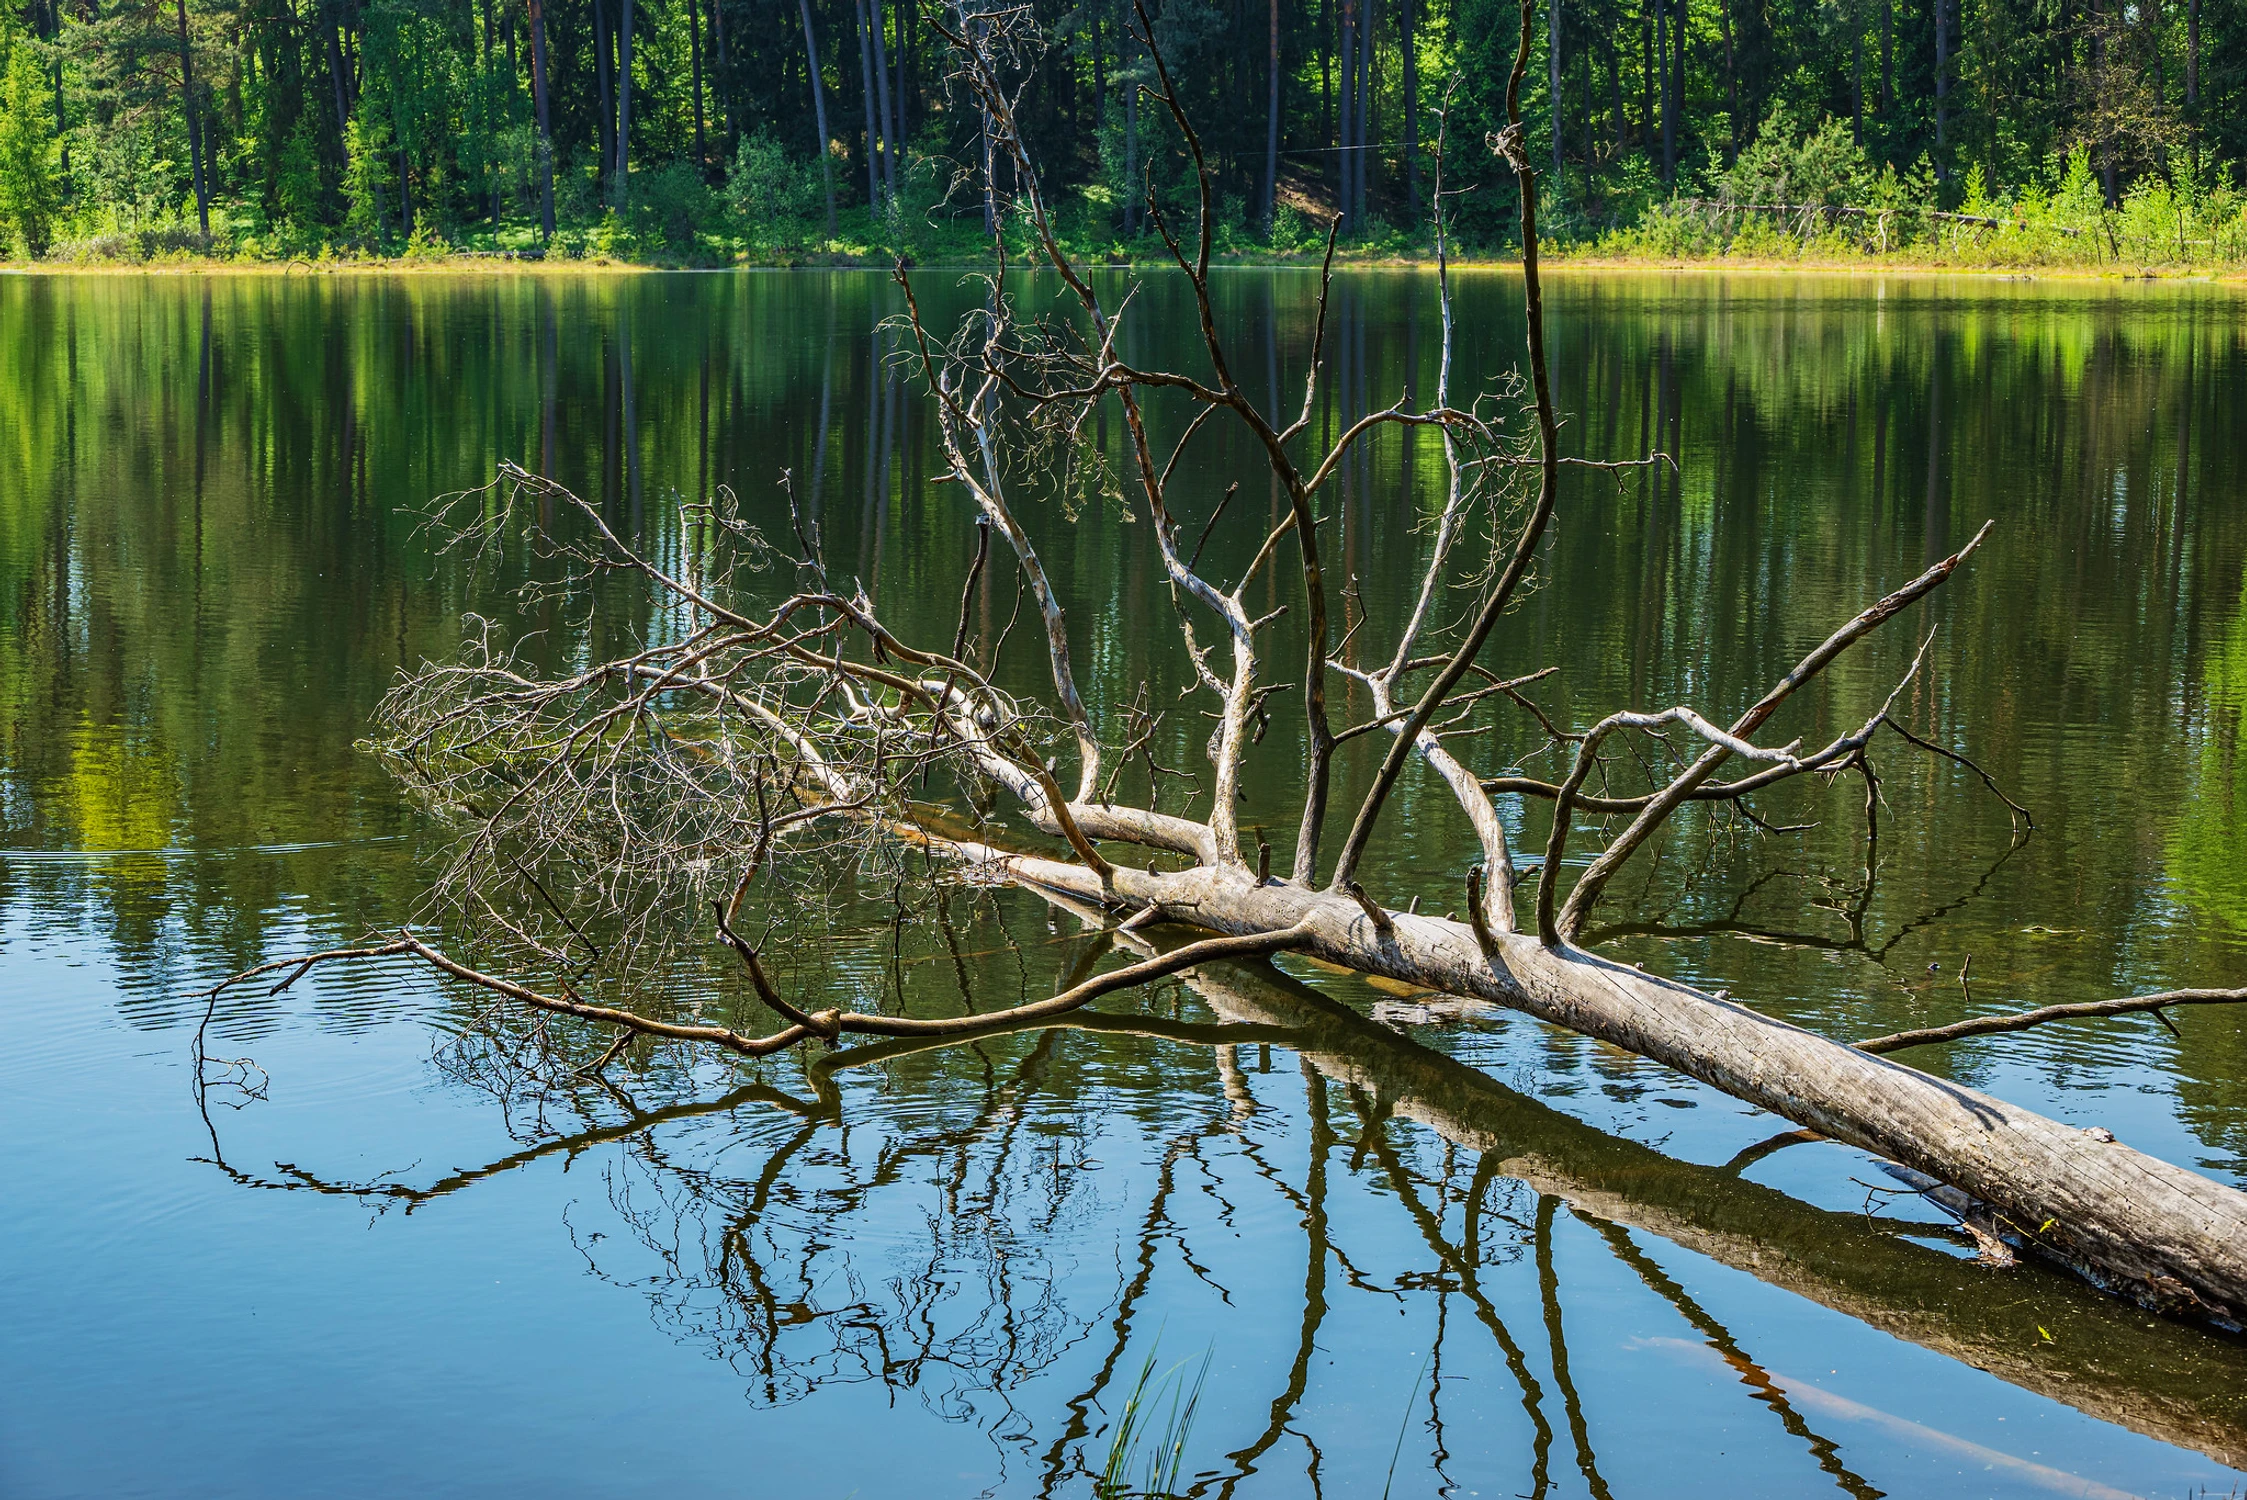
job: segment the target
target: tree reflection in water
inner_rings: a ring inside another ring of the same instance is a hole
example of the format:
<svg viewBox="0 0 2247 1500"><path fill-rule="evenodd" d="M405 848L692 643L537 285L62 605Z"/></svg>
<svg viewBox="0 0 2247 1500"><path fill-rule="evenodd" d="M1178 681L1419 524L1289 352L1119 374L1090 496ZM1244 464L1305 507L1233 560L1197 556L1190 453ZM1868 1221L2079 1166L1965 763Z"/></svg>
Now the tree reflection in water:
<svg viewBox="0 0 2247 1500"><path fill-rule="evenodd" d="M1405 1460L1450 1486L1460 1465L1519 1472L1539 1497L1556 1489L1556 1438L1585 1489L1604 1497L1599 1419L1581 1397L1569 1357L1560 1233L1572 1221L1675 1315L1839 1490L1860 1499L1879 1494L1735 1336L1639 1243L1654 1235L2041 1394L2234 1465L2247 1461L2247 1349L2146 1327L2119 1305L2025 1267L2027 1286L1997 1292L1988 1273L1928 1245L1929 1227L1813 1208L1723 1168L1684 1163L1555 1111L1262 965L1190 971L1183 986L1210 1019L1079 1013L1063 1025L947 1047L913 1039L835 1050L805 1067L800 1085L733 1081L675 1053L635 1050L609 1071L589 1071L607 1036L496 1022L463 1030L440 1050L443 1070L498 1102L520 1149L429 1182L328 1180L298 1165L249 1172L222 1153L225 1075L215 1068L203 1093L214 1162L245 1187L339 1194L402 1215L542 1160L598 1161L603 1192L570 1204L566 1230L593 1277L645 1297L665 1332L737 1371L752 1404L786 1408L834 1386L869 1385L989 1436L1007 1488L1078 1494L1100 1473L1134 1353L1227 1338L1222 1320L1181 1334L1163 1319L1200 1295L1278 1335L1277 1297L1297 1306L1292 1352L1271 1361L1269 1402L1232 1392L1257 1419L1247 1440L1205 1463L1187 1493L1228 1497L1251 1475L1297 1474L1317 1492L1342 1454L1388 1448L1393 1392L1368 1392L1362 1408L1313 1394L1318 1351L1341 1359L1336 1313L1435 1301L1424 1383L1414 1386ZM1208 1093L1132 1088L1148 1053L1172 1063L1210 1056ZM1404 1219L1387 1233L1355 1202L1339 1221L1332 1200L1340 1183ZM1095 932L1056 981L1115 941L1146 945L1163 935ZM1522 1423L1505 1422L1481 1365L1510 1382ZM1150 1171L1103 1170L1095 1152L1130 1149ZM1299 1113L1279 1084L1291 1059L1302 1080ZM1235 1380L1261 1367L1246 1356L1217 1367ZM1234 1235L1255 1239L1244 1278ZM1487 1451L1519 1431L1525 1452ZM942 1062L940 1087L910 1070ZM1426 1252L1398 1267L1407 1238Z"/></svg>

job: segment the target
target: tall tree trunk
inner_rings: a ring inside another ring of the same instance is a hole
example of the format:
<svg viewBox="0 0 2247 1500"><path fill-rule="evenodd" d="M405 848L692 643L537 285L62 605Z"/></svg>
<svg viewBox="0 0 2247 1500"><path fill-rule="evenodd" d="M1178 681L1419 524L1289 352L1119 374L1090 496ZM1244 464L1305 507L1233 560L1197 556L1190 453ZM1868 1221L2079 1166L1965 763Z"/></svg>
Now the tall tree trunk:
<svg viewBox="0 0 2247 1500"><path fill-rule="evenodd" d="M1934 168L1938 183L1947 180L1948 173L1945 156L1949 67L1946 0L1933 0L1934 40Z"/></svg>
<svg viewBox="0 0 2247 1500"><path fill-rule="evenodd" d="M1741 115L1732 11L1733 0L1720 0L1720 15L1725 61L1728 113L1728 165L1737 158L1740 147L1740 125Z"/></svg>
<svg viewBox="0 0 2247 1500"><path fill-rule="evenodd" d="M1137 234L1141 181L1138 159L1138 115L1139 87L1135 69L1124 78L1125 108L1125 145L1124 224L1126 237ZM1130 50L1136 47L1135 39L1127 22L1124 28L1124 38L1119 48L1119 63L1130 57Z"/></svg>
<svg viewBox="0 0 2247 1500"><path fill-rule="evenodd" d="M1409 207L1413 218L1417 223L1421 208L1418 156L1420 147L1418 105L1418 70L1416 52L1416 7L1420 0L1400 0L1399 18L1405 117L1405 148Z"/></svg>
<svg viewBox="0 0 2247 1500"><path fill-rule="evenodd" d="M1340 67L1337 116L1336 183L1337 210L1341 214L1345 232L1354 236L1357 228L1351 169L1356 139L1354 111L1355 105L1355 69L1357 57L1354 34L1357 0L1340 0L1337 21L1339 29L1337 50Z"/></svg>
<svg viewBox="0 0 2247 1500"><path fill-rule="evenodd" d="M1561 0L1548 0L1548 74L1552 137L1552 166L1556 181L1564 169L1562 83L1562 19Z"/></svg>
<svg viewBox="0 0 2247 1500"><path fill-rule="evenodd" d="M1334 47L1333 43L1334 13L1334 0L1321 0L1318 30L1320 53L1320 110L1318 140L1323 148L1338 145L1335 118L1333 80Z"/></svg>
<svg viewBox="0 0 2247 1500"><path fill-rule="evenodd" d="M1853 72L1852 95L1853 124L1852 133L1853 144L1861 150L1864 144L1864 113L1865 91L1864 68L1864 36L1860 26L1853 40Z"/></svg>
<svg viewBox="0 0 2247 1500"><path fill-rule="evenodd" d="M864 121L864 151L868 177L869 210L878 215L882 207L881 128L875 110L875 98L867 0L855 0L854 12L861 67L862 98Z"/></svg>
<svg viewBox="0 0 2247 1500"><path fill-rule="evenodd" d="M689 31L694 123L695 156L698 174L707 178L710 169L705 128L702 28L699 0L689 0Z"/></svg>
<svg viewBox="0 0 2247 1500"><path fill-rule="evenodd" d="M599 155L599 175L604 186L611 182L614 168L614 95L612 80L610 40L612 29L607 19L606 0L590 0L594 27L598 97L597 140Z"/></svg>
<svg viewBox="0 0 2247 1500"><path fill-rule="evenodd" d="M899 178L892 183L893 192L898 191L904 175L909 172L909 129L907 112L909 32L910 24L915 15L913 0L904 0L895 10L896 46L893 68L893 126L890 136Z"/></svg>
<svg viewBox="0 0 2247 1500"><path fill-rule="evenodd" d="M1620 79L1619 51L1611 38L1602 43L1608 66L1610 89L1610 102L1614 152L1620 154L1628 141L1628 121Z"/></svg>
<svg viewBox="0 0 2247 1500"><path fill-rule="evenodd" d="M55 135L61 145L60 168L61 181L68 184L71 174L69 137L67 132L63 69L59 46L62 28L59 0L48 0L48 39L59 45L51 67Z"/></svg>
<svg viewBox="0 0 2247 1500"><path fill-rule="evenodd" d="M2199 102L2200 45L2200 18L2201 0L2187 0L2187 39L2184 101L2188 116L2196 124L2196 114Z"/></svg>
<svg viewBox="0 0 2247 1500"><path fill-rule="evenodd" d="M636 0L620 0L620 24L618 32L618 71L616 148L614 202L620 212L629 205L629 144L632 92L632 33Z"/></svg>
<svg viewBox="0 0 2247 1500"><path fill-rule="evenodd" d="M330 8L324 30L339 141L347 130L350 111L346 96L346 75L340 38L341 20Z"/></svg>
<svg viewBox="0 0 2247 1500"><path fill-rule="evenodd" d="M1280 0L1268 0L1267 99L1267 127L1262 199L1263 223L1268 239L1276 226L1276 182L1280 121Z"/></svg>
<svg viewBox="0 0 2247 1500"><path fill-rule="evenodd" d="M885 18L882 0L867 0L873 55L877 106L884 136L883 175L885 191L893 203L898 193L898 165L899 143L895 133L887 49L884 36Z"/></svg>
<svg viewBox="0 0 2247 1500"><path fill-rule="evenodd" d="M211 197L201 114L196 94L191 38L185 0L174 0L180 51L181 92L190 145L192 186L196 199L200 234L207 240L210 233L209 205Z"/></svg>
<svg viewBox="0 0 2247 1500"><path fill-rule="evenodd" d="M1662 179L1665 187L1674 187L1675 161L1675 117L1668 17L1669 0L1655 0L1655 47L1660 66L1659 90Z"/></svg>
<svg viewBox="0 0 2247 1500"><path fill-rule="evenodd" d="M482 55L485 99L490 99L495 75L493 65L494 40L496 25L492 0L481 0L483 28ZM491 222L495 232L499 227L503 211L502 184L500 174L495 170L487 168L490 178ZM495 117L488 122L490 128L496 132L499 120Z"/></svg>
<svg viewBox="0 0 2247 1500"><path fill-rule="evenodd" d="M1892 124L1895 106L1893 64L1894 0L1882 0L1880 47L1881 93L1881 113L1883 122Z"/></svg>
<svg viewBox="0 0 2247 1500"><path fill-rule="evenodd" d="M1358 0L1362 7L1357 14L1357 166L1350 168L1350 179L1357 184L1357 223L1366 225L1373 220L1373 141L1380 139L1373 131L1373 116L1380 108L1380 83L1373 75L1373 29L1380 18L1380 0Z"/></svg>
<svg viewBox="0 0 2247 1500"><path fill-rule="evenodd" d="M711 87L724 137L721 153L728 159L737 143L737 123L732 103L731 78L726 30L723 13L723 0L711 0L707 56L711 58ZM821 152L825 153L825 130L821 126ZM816 84L816 63L812 70Z"/></svg>
<svg viewBox="0 0 2247 1500"><path fill-rule="evenodd" d="M1658 24L1654 10L1662 0L1640 0L1641 84L1641 103L1638 142L1642 149L1652 151L1657 134L1657 73L1654 63L1655 30Z"/></svg>
<svg viewBox="0 0 2247 1500"><path fill-rule="evenodd" d="M829 128L810 0L798 0L813 102L818 154L822 168L825 197L827 233L831 239L837 232L837 206Z"/></svg>
<svg viewBox="0 0 2247 1500"><path fill-rule="evenodd" d="M550 124L550 94L547 39L542 0L527 0L529 20L541 196L541 221L544 238L550 242L556 231L553 181L553 149Z"/></svg>

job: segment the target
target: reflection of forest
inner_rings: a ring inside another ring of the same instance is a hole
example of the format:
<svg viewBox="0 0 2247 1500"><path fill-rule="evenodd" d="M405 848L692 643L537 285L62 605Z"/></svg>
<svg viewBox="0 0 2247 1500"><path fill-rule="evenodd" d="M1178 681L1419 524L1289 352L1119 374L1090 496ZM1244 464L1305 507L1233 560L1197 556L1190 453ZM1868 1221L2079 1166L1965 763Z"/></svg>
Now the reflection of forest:
<svg viewBox="0 0 2247 1500"><path fill-rule="evenodd" d="M1558 542L1539 589L1499 634L1492 667L1563 666L1539 699L1556 718L1748 693L1798 654L1780 621L1818 629L1995 514L2002 525L1968 577L1927 608L1944 633L1906 711L1915 730L1966 746L2037 813L2038 837L2001 865L2011 830L1969 779L1913 757L1882 765L1888 805L1873 886L1851 800L1774 799L1772 822L1819 821L1784 843L1699 824L1645 875L1626 956L1722 985L1838 1036L1951 1019L1966 1001L1926 968L1972 952L1981 1003L2030 1004L2174 984L2236 982L2247 941L2241 730L2247 727L2247 518L2221 494L2222 434L2243 430L2247 388L2230 292L1758 283L1567 277L1553 294L1556 363L1571 448L1594 456L1672 451L1679 470L1569 478ZM0 846L23 852L187 850L158 857L0 859L0 911L67 914L96 928L138 1021L176 1018L157 997L180 974L237 967L303 935L350 934L413 909L412 821L354 739L396 668L450 648L464 609L504 615L527 560L432 557L408 509L516 458L597 497L608 514L677 547L671 496L726 482L779 517L773 482L789 470L835 557L909 634L948 635L969 543L959 508L927 485L929 435L878 324L891 295L875 274L606 280L14 279L0 288ZM1142 527L1069 526L1062 503L1037 518L1049 564L1074 598L1087 692L1104 705L1131 701L1149 649L1154 701L1172 697L1190 673L1147 614L1158 574ZM2236 1017L2180 1014L2181 1039L2129 1024L1962 1049L1946 1063L1968 1074L2003 1057L2070 1079L2174 1063L2186 1123L2235 1161L2247 1153L2247 1084ZM1432 380L1437 341L1422 278L1345 277L1316 420L1332 425ZM1411 578L1436 465L1393 438L1364 449L1334 493L1337 556L1377 605ZM1469 847L1410 783L1385 858L1392 899L1450 903ZM1219 279L1272 389L1309 345L1307 279L1286 272ZM1903 635L1839 666L1783 730L1819 740L1900 674ZM1510 362L1517 316L1504 278L1467 275L1461 297L1470 361ZM1135 357L1173 364L1178 289L1156 280L1142 291ZM1198 449L1190 508L1213 502L1241 455ZM1532 748L1505 720L1475 751L1495 771ZM1162 759L1190 763L1207 727L1174 714ZM994 635L1014 605L1011 583L987 578L976 605ZM579 650L568 620L537 618L552 652ZM1066 505L1118 504L1089 482Z"/></svg>
<svg viewBox="0 0 2247 1500"><path fill-rule="evenodd" d="M1593 1429L1571 1375L1553 1234L1560 1213L1580 1221L1738 1379L1737 1391L1849 1495L1875 1495L1804 1405L1653 1257L1641 1236L1666 1240L2057 1401L2235 1466L2247 1461L2247 1346L2172 1327L2043 1272L1994 1296L1989 1272L1922 1242L1940 1229L1814 1208L1723 1168L1689 1164L1577 1121L1264 968L1227 966L1187 981L1217 1020L1085 1014L1062 1027L958 1046L890 1042L826 1054L797 1094L759 1083L658 1105L681 1081L658 1068L608 1084L578 1079L539 1099L547 1126L516 1153L428 1184L327 1182L293 1166L266 1177L228 1166L245 1185L344 1194L407 1212L541 1160L587 1156L600 1163L607 1216L571 1215L569 1232L595 1275L648 1297L661 1327L737 1370L754 1402L787 1405L835 1383L877 1382L1034 1460L1046 1494L1100 1468L1103 1432L1160 1317L1196 1279L1243 1314L1297 1327L1296 1354L1271 1391L1268 1423L1193 1491L1221 1494L1259 1468L1310 1466L1357 1439L1323 1431L1306 1398L1328 1322L1349 1323L1352 1300L1436 1300L1421 1431L1443 1471L1447 1423L1488 1421L1489 1377L1503 1376L1527 1423L1531 1492L1546 1494L1556 1466L1572 1464L1599 1489L1599 1445L1629 1438ZM1160 1067L1173 1081L1171 1105L1135 1120L1131 1141L1156 1167L1120 1194L1090 1186L1087 1051L1114 1068ZM1266 1195L1304 1237L1283 1276L1266 1248L1245 1284L1223 1244ZM464 1074L521 1088L519 1036L454 1055ZM1081 1371L1094 1352L1092 1377L1051 1415L1018 1409L1045 1380ZM853 1122L869 1102L901 1091L941 1101L924 1113ZM1525 1324L1507 1278L1534 1273L1540 1316ZM1077 1253L1112 1230L1125 1248L1117 1261ZM1459 1437L1460 1460L1486 1465L1482 1445Z"/></svg>

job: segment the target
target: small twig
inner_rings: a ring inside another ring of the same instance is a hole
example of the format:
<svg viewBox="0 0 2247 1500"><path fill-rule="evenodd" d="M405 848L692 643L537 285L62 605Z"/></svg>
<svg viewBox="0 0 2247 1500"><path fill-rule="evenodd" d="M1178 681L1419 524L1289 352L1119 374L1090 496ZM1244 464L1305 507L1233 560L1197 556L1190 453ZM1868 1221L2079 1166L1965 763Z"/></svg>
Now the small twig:
<svg viewBox="0 0 2247 1500"><path fill-rule="evenodd" d="M962 592L957 626L950 655L956 660L964 660L963 652L969 626L972 600L988 556L991 531L991 523L987 515L977 515L977 547Z"/></svg>
<svg viewBox="0 0 2247 1500"><path fill-rule="evenodd" d="M1974 761L1962 754L1917 736L1890 715L1884 714L1882 721L1907 741L1928 752L1948 759L1974 772L1988 788L2031 833L2035 831L2034 819L2027 809L2007 795L1991 775Z"/></svg>
<svg viewBox="0 0 2247 1500"><path fill-rule="evenodd" d="M2113 1000L2052 1005L2010 1015L1974 1018L1949 1025L1905 1031L1859 1041L1854 1045L1861 1051L1883 1054L1909 1048L2019 1030L2054 1022L2148 1012L2167 1023L2161 1012L2168 1006L2247 1003L2247 989L2187 989Z"/></svg>

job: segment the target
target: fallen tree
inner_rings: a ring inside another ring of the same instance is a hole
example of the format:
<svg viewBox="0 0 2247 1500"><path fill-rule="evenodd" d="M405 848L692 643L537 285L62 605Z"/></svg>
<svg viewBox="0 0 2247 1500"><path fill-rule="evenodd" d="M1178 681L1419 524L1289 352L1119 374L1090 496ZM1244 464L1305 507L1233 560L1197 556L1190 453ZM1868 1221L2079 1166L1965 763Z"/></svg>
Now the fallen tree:
<svg viewBox="0 0 2247 1500"><path fill-rule="evenodd" d="M1191 293L1207 368L1194 373L1139 367L1122 353L1130 297L1112 298L1065 254L1015 112L1041 40L1027 9L963 5L933 23L952 49L957 96L985 120L1006 209L980 305L947 334L924 320L915 278L901 266L902 334L926 393L946 473L982 526L957 629L947 645L907 641L864 593L833 581L816 530L789 499L793 548L770 543L725 495L685 506L675 561L615 533L594 506L517 467L448 516L462 545L531 545L561 569L553 588L590 606L620 577L655 601L662 629L640 649L567 672L541 671L490 627L458 659L411 676L385 702L383 754L461 835L438 893L512 961L556 974L545 987L465 962L415 935L291 962L283 985L323 960L411 956L514 1004L755 1056L847 1035L951 1037L1053 1017L1106 993L1216 958L1294 952L1361 973L1494 1001L1653 1059L1816 1132L1884 1156L1962 1192L1984 1231L2161 1311L2237 1325L2247 1313L2247 1195L2118 1143L1585 950L1576 938L1622 868L1688 804L1734 804L1807 774L1877 783L1868 753L1928 648L1855 730L1816 750L1759 739L1786 702L1851 648L1949 580L1986 533L1844 622L1744 712L1720 721L1689 705L1614 713L1578 733L1538 719L1569 769L1557 783L1483 777L1454 750L1453 733L1480 703L1528 703L1479 659L1531 576L1557 507L1562 459L1545 355L1537 228L1538 182L1523 150L1518 95L1533 36L1527 2L1503 130L1487 143L1512 169L1520 194L1527 392L1484 392L1455 404L1440 132L1435 197L1442 343L1435 403L1374 410L1321 448L1313 443L1329 280L1296 414L1259 407L1236 377L1210 289L1214 186L1143 9L1136 19L1154 74L1145 89L1173 126L1199 197L1190 232L1152 188L1147 211ZM1004 880L1215 935L1007 1013L935 1021L822 1007L781 996L744 931L752 901L783 908L808 868L903 861L915 850L952 878ZM1216 718L1201 816L1164 812L1150 717L1142 704L1088 703L1077 687L1066 601L1042 562L1026 501L1105 490L1150 525L1186 656ZM1447 481L1418 588L1381 645L1367 601L1326 574L1320 500L1353 448L1386 427L1435 434ZM577 991L587 958L632 948L691 901L736 953L782 1029L764 1037L593 1002ZM1365 856L1405 775L1440 779L1482 846L1455 920L1388 909L1366 887ZM1171 479L1193 443L1223 423L1260 455L1285 512L1275 525L1231 515L1248 566L1227 587L1201 561L1228 514L1224 499L1195 525L1172 509ZM1282 693L1299 701L1304 725L1300 824L1284 876L1262 838L1247 848L1237 812L1245 770ZM1004 635L971 641L969 606L994 531L1005 545L1044 634L1045 705L1002 687ZM1514 842L1491 788L1552 805L1532 907L1521 919ZM1328 807L1339 745L1385 734L1387 750L1346 824ZM1024 238L1063 291L1061 312L1027 315L1007 235ZM1560 871L1585 809L1625 820L1565 891ZM1264 680L1277 619L1293 609L1305 652L1298 684ZM1644 792L1616 796L1605 749L1628 740L1656 755ZM986 825L1003 800L1056 844L1046 853L1004 847ZM1121 417L1127 458L1114 484L1084 434L1103 410ZM1294 559L1287 606L1252 615L1248 586ZM1372 706L1369 718L1336 728L1328 689L1340 678ZM1148 805L1116 801L1118 777L1136 754L1147 769ZM1192 416L1159 446L1152 405L1182 402ZM1673 737L1701 748L1664 765Z"/></svg>

